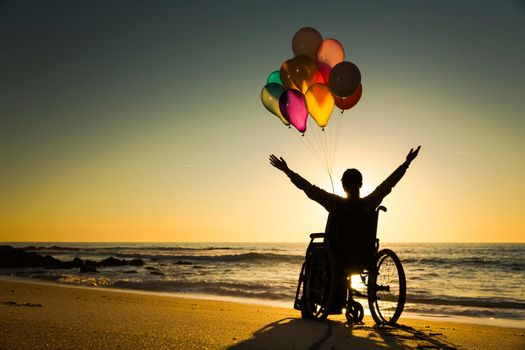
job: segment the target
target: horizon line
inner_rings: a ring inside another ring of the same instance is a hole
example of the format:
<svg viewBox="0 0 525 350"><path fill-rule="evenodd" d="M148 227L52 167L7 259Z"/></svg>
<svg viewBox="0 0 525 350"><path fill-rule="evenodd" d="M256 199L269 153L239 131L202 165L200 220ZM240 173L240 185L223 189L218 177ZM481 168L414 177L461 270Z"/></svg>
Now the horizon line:
<svg viewBox="0 0 525 350"><path fill-rule="evenodd" d="M304 241L0 241L0 244L19 243L133 243L166 244L183 243L187 244L204 243L226 244L227 243L251 243L249 244L258 243L272 244L283 243L308 243L309 239ZM525 244L525 241L517 242L519 241L514 242L478 241L379 241L383 243L406 244L414 244L418 243L423 244Z"/></svg>

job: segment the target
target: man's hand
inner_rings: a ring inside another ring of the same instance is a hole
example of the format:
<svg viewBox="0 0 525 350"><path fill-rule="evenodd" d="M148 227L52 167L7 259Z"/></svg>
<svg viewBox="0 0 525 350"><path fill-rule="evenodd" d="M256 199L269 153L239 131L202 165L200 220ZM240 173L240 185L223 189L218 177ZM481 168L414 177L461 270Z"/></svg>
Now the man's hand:
<svg viewBox="0 0 525 350"><path fill-rule="evenodd" d="M286 173L289 169L286 162L282 157L278 158L275 155L271 154L269 160L270 160L270 164L277 168L278 169Z"/></svg>
<svg viewBox="0 0 525 350"><path fill-rule="evenodd" d="M409 164L416 158L421 147L422 146L418 146L416 150L414 152L414 149L412 148L406 157L406 162Z"/></svg>

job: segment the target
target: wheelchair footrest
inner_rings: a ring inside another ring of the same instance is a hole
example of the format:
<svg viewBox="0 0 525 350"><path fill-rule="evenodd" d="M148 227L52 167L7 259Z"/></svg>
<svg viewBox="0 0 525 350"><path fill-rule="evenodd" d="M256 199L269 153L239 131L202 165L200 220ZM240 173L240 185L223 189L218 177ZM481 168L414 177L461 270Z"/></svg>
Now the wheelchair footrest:
<svg viewBox="0 0 525 350"><path fill-rule="evenodd" d="M352 288L352 295L353 297L366 298L368 297L368 295L360 292L360 291L357 290Z"/></svg>

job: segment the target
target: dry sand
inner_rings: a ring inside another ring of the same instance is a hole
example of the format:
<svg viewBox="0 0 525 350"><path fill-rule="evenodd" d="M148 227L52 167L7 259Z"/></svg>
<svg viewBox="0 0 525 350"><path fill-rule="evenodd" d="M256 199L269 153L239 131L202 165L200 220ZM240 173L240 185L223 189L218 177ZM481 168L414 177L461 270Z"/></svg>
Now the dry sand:
<svg viewBox="0 0 525 350"><path fill-rule="evenodd" d="M297 311L290 309L229 302L183 298L163 295L91 288L77 288L69 286L22 281L13 279L2 279L0 283L0 349L211 349L220 348L243 349L485 349L525 349L525 329L438 322L402 318L400 327L377 327L369 317L363 325L348 326L344 321L344 316L330 316L330 320L322 322L301 319Z"/></svg>

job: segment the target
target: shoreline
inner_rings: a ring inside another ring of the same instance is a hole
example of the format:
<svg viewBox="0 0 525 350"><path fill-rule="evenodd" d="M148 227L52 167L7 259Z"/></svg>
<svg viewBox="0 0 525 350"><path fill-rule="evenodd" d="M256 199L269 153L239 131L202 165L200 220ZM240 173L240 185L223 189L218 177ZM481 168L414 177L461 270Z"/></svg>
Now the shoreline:
<svg viewBox="0 0 525 350"><path fill-rule="evenodd" d="M288 349L293 348L308 349L340 349L344 348L361 349L388 347L400 349L492 349L496 348L522 349L525 331L521 329L402 318L398 327L376 327L370 317L366 316L363 325L347 325L343 315L330 316L328 321L302 320L296 310L277 307L211 300L100 288L74 287L69 285L0 279L0 348L13 349L52 348L68 349L109 348L140 348L225 349Z"/></svg>
<svg viewBox="0 0 525 350"><path fill-rule="evenodd" d="M0 275L0 282L16 282L32 284L38 284L88 290L93 290L119 292L143 295L147 295L178 298L228 302L250 305L276 307L288 310L292 312L299 312L293 309L292 301L280 301L264 299L227 296L209 294L168 292L127 288L119 288L99 286L92 286L73 284L28 277L24 277ZM487 326L502 327L521 329L525 329L525 320L517 320L498 318L485 318L443 314L420 314L404 311L400 319L411 319L461 324L471 324ZM365 307L365 315L370 316L369 312Z"/></svg>

